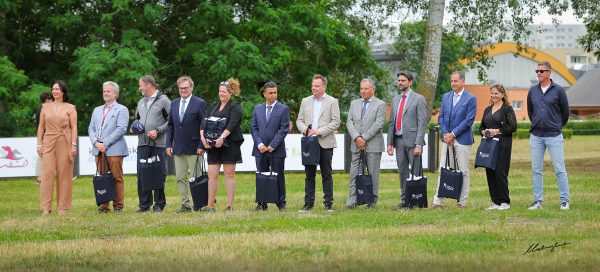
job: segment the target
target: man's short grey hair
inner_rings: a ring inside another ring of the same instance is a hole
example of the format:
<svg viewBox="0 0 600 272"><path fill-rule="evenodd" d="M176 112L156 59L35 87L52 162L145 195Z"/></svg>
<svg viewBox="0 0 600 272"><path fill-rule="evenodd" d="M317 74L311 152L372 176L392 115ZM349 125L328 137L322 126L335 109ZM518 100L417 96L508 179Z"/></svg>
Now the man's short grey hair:
<svg viewBox="0 0 600 272"><path fill-rule="evenodd" d="M150 75L145 75L141 77L140 76L140 80L145 83L148 84L153 85L151 86L157 87L155 79Z"/></svg>
<svg viewBox="0 0 600 272"><path fill-rule="evenodd" d="M551 70L552 69L551 65L548 61L544 61L539 63L536 65L541 66L545 66L546 68Z"/></svg>
<svg viewBox="0 0 600 272"><path fill-rule="evenodd" d="M194 83L190 76L182 76L178 78L176 83L177 83L178 88L180 84L187 81L188 82L190 83L190 86L192 90L194 87Z"/></svg>
<svg viewBox="0 0 600 272"><path fill-rule="evenodd" d="M105 88L108 86L114 87L113 88L118 97L119 93L119 85L116 83L112 81L107 81L103 83L103 88Z"/></svg>
<svg viewBox="0 0 600 272"><path fill-rule="evenodd" d="M460 79L464 80L465 79L465 75L464 72L460 71L456 71L451 74L453 75L458 75Z"/></svg>
<svg viewBox="0 0 600 272"><path fill-rule="evenodd" d="M366 82L368 82L373 89L374 91L376 87L374 80L370 78L365 78L361 80L361 83Z"/></svg>

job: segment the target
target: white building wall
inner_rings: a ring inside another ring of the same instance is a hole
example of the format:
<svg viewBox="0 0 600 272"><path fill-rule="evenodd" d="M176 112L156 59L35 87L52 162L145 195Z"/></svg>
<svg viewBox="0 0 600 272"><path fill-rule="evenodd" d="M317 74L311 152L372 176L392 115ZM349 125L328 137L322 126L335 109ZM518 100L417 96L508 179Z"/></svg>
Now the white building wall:
<svg viewBox="0 0 600 272"><path fill-rule="evenodd" d="M488 81L503 84L507 88L528 88L537 83L537 78L534 71L537 67L537 62L521 56L514 57L512 53L505 53L492 57L495 61L492 67L488 68L487 73ZM477 79L477 70L468 70L465 75L466 84L485 84ZM553 71L551 77L554 82L564 87L571 87L567 80L555 71Z"/></svg>

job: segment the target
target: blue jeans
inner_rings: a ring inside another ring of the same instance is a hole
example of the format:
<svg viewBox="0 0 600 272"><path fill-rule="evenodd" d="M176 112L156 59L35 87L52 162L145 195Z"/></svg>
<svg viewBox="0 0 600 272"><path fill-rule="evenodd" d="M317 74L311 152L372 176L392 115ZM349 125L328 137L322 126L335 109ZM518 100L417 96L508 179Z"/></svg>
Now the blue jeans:
<svg viewBox="0 0 600 272"><path fill-rule="evenodd" d="M543 167L544 155L547 148L549 151L552 163L557 179L559 193L561 202L569 202L568 178L564 161L563 148L563 134L553 137L538 137L531 134L530 137L530 143L532 167L532 177L534 200L536 202L543 202Z"/></svg>

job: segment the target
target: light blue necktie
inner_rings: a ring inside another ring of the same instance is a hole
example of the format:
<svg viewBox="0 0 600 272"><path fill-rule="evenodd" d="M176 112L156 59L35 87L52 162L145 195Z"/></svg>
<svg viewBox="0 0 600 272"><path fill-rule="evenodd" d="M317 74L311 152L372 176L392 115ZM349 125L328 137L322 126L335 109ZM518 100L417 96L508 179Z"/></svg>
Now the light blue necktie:
<svg viewBox="0 0 600 272"><path fill-rule="evenodd" d="M185 110L185 108L186 100L182 100L182 103L180 109L180 122L182 122L184 116Z"/></svg>
<svg viewBox="0 0 600 272"><path fill-rule="evenodd" d="M368 100L364 100L363 102L363 106L361 110L361 120L363 119L366 111L367 106L369 102Z"/></svg>

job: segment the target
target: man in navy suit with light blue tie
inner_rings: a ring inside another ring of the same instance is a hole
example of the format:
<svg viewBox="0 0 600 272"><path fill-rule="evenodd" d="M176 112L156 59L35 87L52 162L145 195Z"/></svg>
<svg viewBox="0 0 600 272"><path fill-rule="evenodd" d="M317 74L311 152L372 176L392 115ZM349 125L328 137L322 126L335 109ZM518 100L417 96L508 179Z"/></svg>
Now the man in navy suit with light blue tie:
<svg viewBox="0 0 600 272"><path fill-rule="evenodd" d="M117 213L121 212L124 206L124 192L123 161L124 157L129 155L128 148L124 136L127 129L129 118L129 112L126 107L116 102L119 95L119 85L113 81L108 81L103 84L103 97L105 104L97 107L94 109L88 129L88 135L93 146L92 155L96 156L96 163L105 167L99 167L99 175L109 170L106 166L104 156L106 156L110 170L115 180L116 199L113 203L114 212ZM108 202L100 205L97 213L106 213L110 211Z"/></svg>
<svg viewBox="0 0 600 272"><path fill-rule="evenodd" d="M174 99L171 103L171 111L169 115L167 130L166 147L165 153L169 156L174 156L174 159L176 171L177 187L181 197L181 207L176 213L183 213L192 211L193 204L190 199L189 179L195 172L200 172L196 164L197 155L202 155L205 151L201 148L200 135L200 125L206 114L207 110L207 103L202 99L193 95L194 82L189 76L182 76L177 81L180 98Z"/></svg>
<svg viewBox="0 0 600 272"><path fill-rule="evenodd" d="M438 121L443 137L443 141L440 162L441 167L445 167L447 149L451 144L456 152L456 158L459 170L463 172L463 184L461 190L460 198L457 205L460 209L465 208L470 188L470 155L472 146L474 142L472 127L477 109L477 98L464 89L465 77L463 72L458 71L451 74L451 87L453 91L443 95ZM433 201L432 208L437 208L443 205L443 199L439 197L437 191ZM452 147L450 149L450 165L453 165ZM438 179L438 186L435 188L439 188L439 176Z"/></svg>
<svg viewBox="0 0 600 272"><path fill-rule="evenodd" d="M278 186L279 200L277 204L280 211L285 211L286 201L284 166L286 156L285 139L288 133L290 120L289 109L287 106L277 101L277 85L273 82L267 82L264 86L263 94L267 102L255 106L253 113L251 126L254 143L252 154L255 158L258 171L263 172L269 171L269 166L278 176ZM257 203L257 210L267 210L267 204L265 203Z"/></svg>

